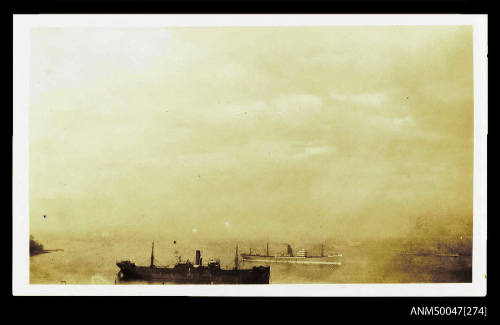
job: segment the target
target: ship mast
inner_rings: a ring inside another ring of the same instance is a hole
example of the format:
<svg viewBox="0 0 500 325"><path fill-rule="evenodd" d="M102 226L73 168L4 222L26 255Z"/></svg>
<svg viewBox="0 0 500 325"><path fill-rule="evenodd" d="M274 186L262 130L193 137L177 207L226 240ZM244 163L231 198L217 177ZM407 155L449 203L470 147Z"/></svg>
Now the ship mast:
<svg viewBox="0 0 500 325"><path fill-rule="evenodd" d="M150 267L153 268L154 266L154 240L152 243L151 261Z"/></svg>
<svg viewBox="0 0 500 325"><path fill-rule="evenodd" d="M239 267L238 249L238 245L236 245L235 260L235 264L234 268L236 271Z"/></svg>
<svg viewBox="0 0 500 325"><path fill-rule="evenodd" d="M266 256L269 256L269 244L267 241L266 246Z"/></svg>

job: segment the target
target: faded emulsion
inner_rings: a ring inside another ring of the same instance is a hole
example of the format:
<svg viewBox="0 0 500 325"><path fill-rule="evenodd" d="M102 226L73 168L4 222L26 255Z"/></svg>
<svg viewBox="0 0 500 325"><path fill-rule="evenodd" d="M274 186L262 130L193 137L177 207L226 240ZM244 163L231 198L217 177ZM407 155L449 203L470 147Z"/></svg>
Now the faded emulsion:
<svg viewBox="0 0 500 325"><path fill-rule="evenodd" d="M472 283L474 100L473 96L472 26L394 26L239 27L97 28L32 28L30 46L29 178L30 244L30 284L59 284L195 283L206 284L409 283Z"/></svg>

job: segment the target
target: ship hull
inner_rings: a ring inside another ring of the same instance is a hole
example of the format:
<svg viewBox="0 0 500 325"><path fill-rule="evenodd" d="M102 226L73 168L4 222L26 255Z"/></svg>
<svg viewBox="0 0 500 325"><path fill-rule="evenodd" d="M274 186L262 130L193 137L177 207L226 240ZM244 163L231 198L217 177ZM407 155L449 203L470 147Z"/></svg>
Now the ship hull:
<svg viewBox="0 0 500 325"><path fill-rule="evenodd" d="M173 268L145 267L141 266L120 266L119 278L123 281L138 280L157 282L161 282L187 284L269 284L270 267L256 267L246 270L227 270L217 269L211 270L206 267L192 268L185 270L177 270Z"/></svg>
<svg viewBox="0 0 500 325"><path fill-rule="evenodd" d="M267 256L253 255L241 254L242 260L246 262L274 263L303 264L316 264L337 265L341 265L341 263L337 258L341 256L334 256L328 257L324 256L308 257L286 256Z"/></svg>

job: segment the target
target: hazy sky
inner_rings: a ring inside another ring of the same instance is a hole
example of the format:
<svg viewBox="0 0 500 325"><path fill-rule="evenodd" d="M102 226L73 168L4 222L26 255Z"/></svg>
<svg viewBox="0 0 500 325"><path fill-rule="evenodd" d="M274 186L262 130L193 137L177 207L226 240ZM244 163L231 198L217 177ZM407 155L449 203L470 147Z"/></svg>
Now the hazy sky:
<svg viewBox="0 0 500 325"><path fill-rule="evenodd" d="M415 227L417 217L424 218L430 229L453 233L465 230L472 223L473 122L472 27L440 27L181 28L131 29L39 29L32 32L31 55L30 165L30 216L32 233L55 233L59 235L124 234L195 236L202 238L323 238L336 235L359 236L405 235Z"/></svg>

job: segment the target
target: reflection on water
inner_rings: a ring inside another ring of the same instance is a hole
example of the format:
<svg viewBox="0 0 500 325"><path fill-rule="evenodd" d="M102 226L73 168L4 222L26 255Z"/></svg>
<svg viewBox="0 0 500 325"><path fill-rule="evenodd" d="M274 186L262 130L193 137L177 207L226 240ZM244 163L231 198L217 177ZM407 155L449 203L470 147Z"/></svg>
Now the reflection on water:
<svg viewBox="0 0 500 325"><path fill-rule="evenodd" d="M372 250L368 247L344 247L340 260L343 265L303 265L270 263L271 269L270 284L328 283L379 283L472 282L471 256L448 257L403 255L393 250ZM129 259L139 265L149 265L151 247L149 242L132 242L101 239L93 241L51 242L51 246L63 247L64 251L30 257L30 282L34 284L113 284L117 282L116 275L119 270L115 263L120 260ZM203 247L197 245L182 247L160 242L155 244L156 265L173 266L178 259L175 255L181 255L183 260L194 260L195 249L201 249L204 261L211 257L220 257L222 268L232 268L234 261L234 248L232 244L222 244ZM241 262L239 267L244 268L267 264L260 262Z"/></svg>

